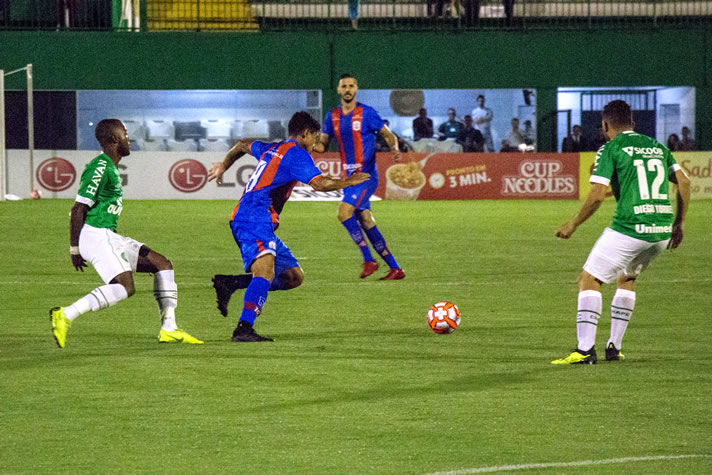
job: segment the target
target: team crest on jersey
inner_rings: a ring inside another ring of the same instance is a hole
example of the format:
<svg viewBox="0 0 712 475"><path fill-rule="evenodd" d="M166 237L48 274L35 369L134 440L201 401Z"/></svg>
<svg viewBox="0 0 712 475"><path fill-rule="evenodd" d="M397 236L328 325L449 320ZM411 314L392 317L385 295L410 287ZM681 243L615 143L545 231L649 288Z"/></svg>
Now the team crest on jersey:
<svg viewBox="0 0 712 475"><path fill-rule="evenodd" d="M272 241L268 243L268 247L273 250L276 249L276 243L273 241Z"/></svg>
<svg viewBox="0 0 712 475"><path fill-rule="evenodd" d="M355 121L352 123L352 127L354 131L358 131L361 130L361 122L359 121Z"/></svg>

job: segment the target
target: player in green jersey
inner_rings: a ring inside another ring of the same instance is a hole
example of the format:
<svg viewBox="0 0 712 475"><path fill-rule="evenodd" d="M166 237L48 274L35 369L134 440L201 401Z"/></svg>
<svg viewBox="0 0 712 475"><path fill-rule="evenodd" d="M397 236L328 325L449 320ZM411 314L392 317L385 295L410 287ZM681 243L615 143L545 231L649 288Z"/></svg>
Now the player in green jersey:
<svg viewBox="0 0 712 475"><path fill-rule="evenodd" d="M596 331L602 308L601 284L616 281L617 289L611 304L611 334L606 347L606 361L616 361L625 358L620 351L622 340L635 305L634 280L665 247L677 248L683 240L683 225L690 198L690 181L667 148L652 138L635 132L631 107L623 101L615 100L605 106L602 117L602 129L609 141L598 150L591 178L592 189L577 215L559 228L555 235L567 240L582 223L595 213L603 201L609 184L617 201L616 211L610 227L606 228L591 251L579 279L577 326L578 345L567 357L552 361L553 364L595 364L597 360L595 345ZM675 214L669 198L669 180L677 184L677 204Z"/></svg>
<svg viewBox="0 0 712 475"><path fill-rule="evenodd" d="M56 342L62 349L65 345L67 332L73 320L83 313L107 308L135 294L133 272L154 273L154 294L163 320L158 339L163 343L181 342L195 344L204 343L177 327L175 319L175 309L177 305L177 288L171 261L139 242L116 233L118 218L122 211L122 185L117 165L122 158L130 154L130 142L125 126L118 119L104 119L97 124L95 134L103 150L102 154L93 159L86 167L82 175L75 203L71 211L70 226L70 255L74 268L82 272L88 260L106 284L97 288L68 307L56 307L50 310L50 318Z"/></svg>

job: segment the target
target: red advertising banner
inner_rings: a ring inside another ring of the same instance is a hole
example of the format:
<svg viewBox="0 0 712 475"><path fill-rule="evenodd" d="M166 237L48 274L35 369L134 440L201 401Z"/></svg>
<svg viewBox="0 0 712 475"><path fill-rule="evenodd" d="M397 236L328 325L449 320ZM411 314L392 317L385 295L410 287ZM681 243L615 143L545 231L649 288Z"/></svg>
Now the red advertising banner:
<svg viewBox="0 0 712 475"><path fill-rule="evenodd" d="M469 154L465 153L403 154L401 163L393 164L390 153L377 154L377 163L379 171L379 185L375 194L381 198L393 200L458 200L505 199L579 200L579 154L541 153L511 153ZM323 154L314 158L320 169L331 175L340 168L338 154Z"/></svg>

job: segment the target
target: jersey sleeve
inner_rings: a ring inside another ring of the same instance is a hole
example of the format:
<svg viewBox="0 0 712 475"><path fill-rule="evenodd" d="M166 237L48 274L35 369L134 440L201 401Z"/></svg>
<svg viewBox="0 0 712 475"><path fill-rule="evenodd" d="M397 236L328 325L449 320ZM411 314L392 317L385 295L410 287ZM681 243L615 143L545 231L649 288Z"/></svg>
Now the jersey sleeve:
<svg viewBox="0 0 712 475"><path fill-rule="evenodd" d="M107 163L106 159L100 157L91 161L86 167L81 177L75 200L77 202L85 204L91 208L96 203L98 195L105 185L108 179L106 173Z"/></svg>
<svg viewBox="0 0 712 475"><path fill-rule="evenodd" d="M260 158L265 152L271 144L267 144L263 142L259 141L253 141L250 145L250 151L251 155L259 160Z"/></svg>
<svg viewBox="0 0 712 475"><path fill-rule="evenodd" d="M381 130L385 124L383 120L375 109L368 107L366 110L366 114L365 121L367 126L367 130L371 130L377 132Z"/></svg>
<svg viewBox="0 0 712 475"><path fill-rule="evenodd" d="M289 153L290 157L289 168L292 178L301 182L307 184L318 176L321 176L321 172L315 164L309 153L304 150L297 147L294 147Z"/></svg>
<svg viewBox="0 0 712 475"><path fill-rule="evenodd" d="M322 132L330 137L334 137L334 129L332 119L332 112L330 111L329 110L325 116L322 127Z"/></svg>
<svg viewBox="0 0 712 475"><path fill-rule="evenodd" d="M667 168L668 174L668 178L675 183L677 182L676 175L676 171L683 169L676 161L673 155L669 149L665 149L665 157Z"/></svg>
<svg viewBox="0 0 712 475"><path fill-rule="evenodd" d="M597 151L594 164L594 167L589 181L592 183L598 183L607 186L609 185L615 168L615 164L613 158L612 147L610 142L603 146Z"/></svg>

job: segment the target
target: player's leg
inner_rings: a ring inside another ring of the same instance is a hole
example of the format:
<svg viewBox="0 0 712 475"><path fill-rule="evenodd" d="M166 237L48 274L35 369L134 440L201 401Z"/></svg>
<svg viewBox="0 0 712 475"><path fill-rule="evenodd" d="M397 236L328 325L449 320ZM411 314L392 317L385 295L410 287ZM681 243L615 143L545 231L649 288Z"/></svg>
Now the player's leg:
<svg viewBox="0 0 712 475"><path fill-rule="evenodd" d="M244 294L243 309L236 328L233 333L232 340L234 342L273 341L271 338L264 337L258 334L254 330L254 324L256 319L260 314L266 301L271 284L275 277L274 268L275 256L271 253L264 253L255 258L250 267L253 277ZM247 247L243 245L243 249Z"/></svg>
<svg viewBox="0 0 712 475"><path fill-rule="evenodd" d="M202 344L203 342L177 327L175 312L177 305L177 287L172 262L161 254L142 244L138 249L137 265L136 270L140 273L152 273L154 277L153 293L159 309L162 323L158 338L160 343L179 343Z"/></svg>
<svg viewBox="0 0 712 475"><path fill-rule="evenodd" d="M274 268L275 276L270 285L270 291L283 290L289 290L300 286L303 282L304 274L299 263L289 248L278 238L276 238L276 254L274 264Z"/></svg>
<svg viewBox="0 0 712 475"><path fill-rule="evenodd" d="M360 224L355 214L356 208L356 204L362 200L365 190L362 186L358 185L357 186L349 187L344 190L344 196L343 200L339 205L337 214L339 220L347 231L352 240L358 247L362 254L363 260L363 269L360 277L364 278L372 274L378 268L378 264L374 260Z"/></svg>
<svg viewBox="0 0 712 475"><path fill-rule="evenodd" d="M666 248L669 240L643 244L640 251L630 262L617 279L617 291L611 303L611 333L606 348L606 361L615 361L624 359L624 355L621 353L622 341L633 313L636 299L635 286L636 279L648 266L656 256Z"/></svg>
<svg viewBox="0 0 712 475"><path fill-rule="evenodd" d="M130 258L125 251L123 244L123 237L107 229L96 228L89 226L84 226L80 235L79 248L82 257L92 265L106 285L98 287L83 297L66 307L56 307L50 310L50 319L52 323L54 337L59 347L64 347L68 330L75 319L81 315L90 311L97 311L111 306L135 294Z"/></svg>
<svg viewBox="0 0 712 475"><path fill-rule="evenodd" d="M381 256L388 265L390 269L389 273L380 280L399 280L404 279L405 275L387 246L385 239L378 228L370 208L370 201L362 204L363 208L356 211L357 216L360 224L377 253Z"/></svg>

